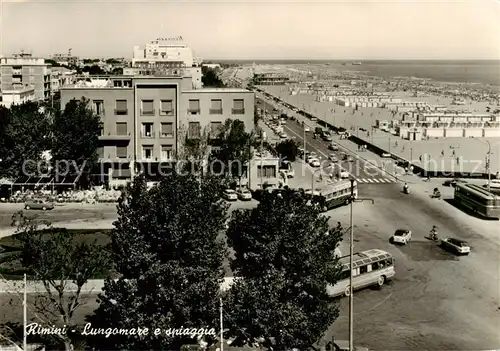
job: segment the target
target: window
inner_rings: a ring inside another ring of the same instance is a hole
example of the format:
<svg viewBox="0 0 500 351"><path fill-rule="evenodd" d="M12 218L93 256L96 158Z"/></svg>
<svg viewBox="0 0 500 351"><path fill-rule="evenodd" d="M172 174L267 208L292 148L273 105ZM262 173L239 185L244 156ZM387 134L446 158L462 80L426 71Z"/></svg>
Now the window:
<svg viewBox="0 0 500 351"><path fill-rule="evenodd" d="M274 166L265 166L261 167L260 165L258 166L257 167L257 177L268 178L276 178L276 167ZM263 169L263 173L262 171Z"/></svg>
<svg viewBox="0 0 500 351"><path fill-rule="evenodd" d="M222 122L211 122L211 134L212 138L220 138L220 135L222 131Z"/></svg>
<svg viewBox="0 0 500 351"><path fill-rule="evenodd" d="M161 159L164 160L171 160L173 155L173 149L172 145L162 145L161 148Z"/></svg>
<svg viewBox="0 0 500 351"><path fill-rule="evenodd" d="M104 158L104 147L98 147L97 150L97 157L100 158Z"/></svg>
<svg viewBox="0 0 500 351"><path fill-rule="evenodd" d="M160 115L168 115L173 113L173 104L172 100L161 100Z"/></svg>
<svg viewBox="0 0 500 351"><path fill-rule="evenodd" d="M245 113L244 104L244 100L242 99L234 99L233 101L233 105L232 114L243 114Z"/></svg>
<svg viewBox="0 0 500 351"><path fill-rule="evenodd" d="M201 127L199 122L189 122L188 137L190 139L200 139L201 137Z"/></svg>
<svg viewBox="0 0 500 351"><path fill-rule="evenodd" d="M116 149L116 157L119 158L127 158L127 147L125 146L117 146Z"/></svg>
<svg viewBox="0 0 500 351"><path fill-rule="evenodd" d="M191 114L199 114L200 112L200 107L199 100L189 100L189 104L188 113Z"/></svg>
<svg viewBox="0 0 500 351"><path fill-rule="evenodd" d="M153 158L153 154L154 146L152 145L145 145L143 146L142 155L143 159L151 159Z"/></svg>
<svg viewBox="0 0 500 351"><path fill-rule="evenodd" d="M348 270L344 271L343 270L340 276L341 281L342 280L351 278L350 277L350 271Z"/></svg>
<svg viewBox="0 0 500 351"><path fill-rule="evenodd" d="M367 273L368 271L366 264L365 266L363 266L359 267L360 273L360 274Z"/></svg>
<svg viewBox="0 0 500 351"><path fill-rule="evenodd" d="M127 127L127 123L125 122L117 122L116 125L116 135L128 135Z"/></svg>
<svg viewBox="0 0 500 351"><path fill-rule="evenodd" d="M99 136L103 136L104 134L104 124L105 123L101 122L99 124Z"/></svg>
<svg viewBox="0 0 500 351"><path fill-rule="evenodd" d="M212 99L211 101L210 114L222 114L222 100L218 99Z"/></svg>
<svg viewBox="0 0 500 351"><path fill-rule="evenodd" d="M127 104L127 100L116 100L115 111L115 115L126 115L128 112Z"/></svg>
<svg viewBox="0 0 500 351"><path fill-rule="evenodd" d="M373 262L372 265L372 270L378 270L379 268L379 262Z"/></svg>
<svg viewBox="0 0 500 351"><path fill-rule="evenodd" d="M104 104L103 100L94 100L93 103L93 109L96 114L100 116L103 115L104 115Z"/></svg>
<svg viewBox="0 0 500 351"><path fill-rule="evenodd" d="M154 137L153 124L154 123L142 123L142 130L141 137L146 138L150 138Z"/></svg>
<svg viewBox="0 0 500 351"><path fill-rule="evenodd" d="M142 100L142 103L141 114L149 116L154 115L154 100Z"/></svg>
<svg viewBox="0 0 500 351"><path fill-rule="evenodd" d="M173 132L173 123L161 123L161 133L160 137L167 138L172 138L174 137Z"/></svg>

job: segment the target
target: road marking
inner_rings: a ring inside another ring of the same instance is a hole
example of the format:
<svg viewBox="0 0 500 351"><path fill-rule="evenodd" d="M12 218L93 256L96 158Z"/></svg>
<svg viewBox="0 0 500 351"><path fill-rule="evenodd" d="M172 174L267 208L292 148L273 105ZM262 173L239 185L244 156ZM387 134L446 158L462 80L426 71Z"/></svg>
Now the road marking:
<svg viewBox="0 0 500 351"><path fill-rule="evenodd" d="M372 179L374 182L378 183L381 181L379 179L373 178Z"/></svg>

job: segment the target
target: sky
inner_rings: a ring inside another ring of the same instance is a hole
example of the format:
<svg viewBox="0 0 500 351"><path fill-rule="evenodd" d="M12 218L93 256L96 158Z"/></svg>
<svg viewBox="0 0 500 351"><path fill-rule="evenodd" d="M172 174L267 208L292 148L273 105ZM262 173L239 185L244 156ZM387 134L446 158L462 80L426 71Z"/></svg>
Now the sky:
<svg viewBox="0 0 500 351"><path fill-rule="evenodd" d="M422 0L362 1L292 1L233 0L219 1L167 1L151 0L145 1L51 0L0 0L0 54L9 55L23 49L40 57L55 53L66 53L70 47L74 55L82 57L131 57L133 45L141 45L156 38L181 36L194 51L195 55L207 59L458 59L500 59L500 0L426 1Z"/></svg>

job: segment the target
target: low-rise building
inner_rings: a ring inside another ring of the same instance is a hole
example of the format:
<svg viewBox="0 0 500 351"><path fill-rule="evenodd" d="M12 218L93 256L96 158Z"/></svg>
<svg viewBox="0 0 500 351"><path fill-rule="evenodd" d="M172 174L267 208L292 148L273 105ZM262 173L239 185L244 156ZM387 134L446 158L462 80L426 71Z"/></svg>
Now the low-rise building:
<svg viewBox="0 0 500 351"><path fill-rule="evenodd" d="M51 88L50 65L45 63L44 58L34 58L31 54L23 52L19 54L15 54L11 57L6 57L0 58L0 74L1 90L7 90L12 89L12 86L21 88L27 85L33 86L35 93L35 100L43 100L51 97Z"/></svg>
<svg viewBox="0 0 500 351"><path fill-rule="evenodd" d="M35 91L33 87L28 85L23 87L21 86L14 86L8 89L5 89L0 92L0 105L4 106L8 108L15 104L22 104L22 103L35 100Z"/></svg>
<svg viewBox="0 0 500 351"><path fill-rule="evenodd" d="M247 132L253 128L255 98L253 92L245 89L193 89L191 78L179 71L168 76L136 76L84 77L72 85L60 87L62 109L70 100L85 98L89 100L93 109L102 119L99 154L102 174L110 180L129 180L134 172L134 168L147 167L147 174L159 174L158 168L162 163L174 161L186 139L200 139L206 130L213 138L227 119L238 119L244 122Z"/></svg>
<svg viewBox="0 0 500 351"><path fill-rule="evenodd" d="M289 81L289 77L286 76L278 72L272 72L268 73L255 73L253 77L254 86L255 85L284 85Z"/></svg>
<svg viewBox="0 0 500 351"><path fill-rule="evenodd" d="M268 152L261 153L254 153L254 156L250 162L248 180L248 189L255 190L264 187L274 188L278 187L281 181L279 171L279 159Z"/></svg>

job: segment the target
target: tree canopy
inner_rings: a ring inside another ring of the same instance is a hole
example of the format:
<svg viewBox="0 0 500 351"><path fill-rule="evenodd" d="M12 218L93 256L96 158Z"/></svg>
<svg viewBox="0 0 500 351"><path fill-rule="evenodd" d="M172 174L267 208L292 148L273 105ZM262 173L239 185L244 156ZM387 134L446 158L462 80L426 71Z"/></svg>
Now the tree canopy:
<svg viewBox="0 0 500 351"><path fill-rule="evenodd" d="M163 333L155 336L152 331L159 328L163 331L169 328L194 327L217 328L220 285L223 275L223 261L226 253L224 242L217 237L226 225L228 205L220 198L225 185L220 180L209 176L199 179L192 175L182 176L175 173L164 177L153 189L148 190L144 178L138 177L127 187L118 204L118 218L111 236L117 271L123 275L118 281L107 280L98 308L89 320L95 328L120 328L147 327L151 332L143 337L119 335L102 338L92 337L91 341L99 350L118 349L155 349L174 350L185 344L192 344L193 340L187 336L174 336Z"/></svg>
<svg viewBox="0 0 500 351"><path fill-rule="evenodd" d="M287 139L278 143L275 147L276 152L282 157L280 158L287 161L294 162L295 161L297 157L299 152L299 148L297 143L295 140L291 139Z"/></svg>
<svg viewBox="0 0 500 351"><path fill-rule="evenodd" d="M226 309L231 316L230 322L226 322L229 329L228 336L237 336L237 344L251 344L262 337L264 346L280 350L296 348L303 350L308 349L321 338L326 330L338 316L338 308L333 299L327 295L327 284L334 284L339 277L340 270L334 251L341 239L341 233L328 230L327 218L320 214L318 207L306 205L308 200L304 194L287 189L278 194L264 193L258 206L252 209L234 211L227 233L228 246L235 251L230 265L237 278L226 300Z"/></svg>
<svg viewBox="0 0 500 351"><path fill-rule="evenodd" d="M211 161L219 160L223 166L225 174L229 174L234 177L241 178L245 172L248 162L251 158L251 148L254 138L252 133L246 132L244 122L238 120L226 119L219 136L220 142L220 147L212 152Z"/></svg>
<svg viewBox="0 0 500 351"><path fill-rule="evenodd" d="M204 66L202 68L202 82L204 87L214 87L218 88L226 86L225 85L221 79L219 77L217 71L211 68Z"/></svg>
<svg viewBox="0 0 500 351"><path fill-rule="evenodd" d="M91 75L103 75L107 73L102 69L102 68L97 65L93 65L91 66L84 66L82 70L82 72L87 72Z"/></svg>
<svg viewBox="0 0 500 351"><path fill-rule="evenodd" d="M52 157L53 161L61 161L60 166L65 167L69 164L72 169L59 169L58 171L64 174L71 172L90 171L97 161L97 148L99 144L100 122L101 120L99 116L95 114L89 106L89 101L83 98L79 100L74 99L68 102L62 111L60 109L56 109L53 120L52 129L53 133L52 150Z"/></svg>
<svg viewBox="0 0 500 351"><path fill-rule="evenodd" d="M0 175L14 178L23 175L35 174L38 170L37 164L42 158L42 152L49 148L50 142L50 125L49 120L37 102L28 102L21 104L11 106L10 110L0 106L0 160Z"/></svg>

